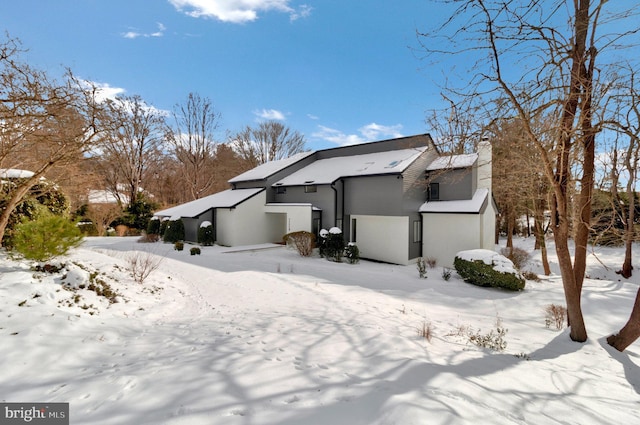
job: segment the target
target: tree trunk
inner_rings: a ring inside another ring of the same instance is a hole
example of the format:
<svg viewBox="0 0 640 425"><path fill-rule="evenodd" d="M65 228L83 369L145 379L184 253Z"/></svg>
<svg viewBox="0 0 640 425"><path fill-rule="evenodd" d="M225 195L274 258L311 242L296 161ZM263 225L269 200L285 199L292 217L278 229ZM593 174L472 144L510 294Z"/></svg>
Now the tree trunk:
<svg viewBox="0 0 640 425"><path fill-rule="evenodd" d="M633 219L629 218L626 230L625 237L625 256L621 272L620 273L626 280L632 276L632 257L633 231ZM633 205L630 206L633 207Z"/></svg>
<svg viewBox="0 0 640 425"><path fill-rule="evenodd" d="M630 345L636 341L640 336L640 288L637 293L631 315L628 321L618 334L611 335L607 339L607 343L622 353L625 349Z"/></svg>
<svg viewBox="0 0 640 425"><path fill-rule="evenodd" d="M2 241L4 237L11 213L15 210L16 206L22 201L44 172L49 168L49 166L45 166L35 174L16 188L11 194L11 196L0 215L0 246L2 246Z"/></svg>
<svg viewBox="0 0 640 425"><path fill-rule="evenodd" d="M568 320L570 327L570 337L573 341L580 342L585 342L588 338L581 308L581 290L576 283L572 265L570 252L567 244L562 242L568 240L565 238L560 238L560 240L556 239L556 249L562 277L567 309Z"/></svg>
<svg viewBox="0 0 640 425"><path fill-rule="evenodd" d="M541 259L545 275L548 276L551 274L545 237L545 231L543 223L544 215L541 203L536 201L536 207L534 211L534 234L536 241L536 249L540 249L541 253Z"/></svg>

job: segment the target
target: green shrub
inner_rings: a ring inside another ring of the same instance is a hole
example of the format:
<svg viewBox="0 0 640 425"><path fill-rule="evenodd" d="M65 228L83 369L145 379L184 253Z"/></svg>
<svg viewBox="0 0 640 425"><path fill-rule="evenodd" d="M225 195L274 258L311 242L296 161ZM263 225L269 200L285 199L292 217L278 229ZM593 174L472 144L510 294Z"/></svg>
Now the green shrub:
<svg viewBox="0 0 640 425"><path fill-rule="evenodd" d="M69 203L66 197L53 182L46 180L42 180L35 184L18 204L10 214L2 243L2 245L9 249L13 247L13 235L16 227L25 220L29 221L37 219L36 218L41 206L46 207L53 215L66 215L69 211ZM16 189L20 179L9 179L0 183L0 211L5 209L9 198Z"/></svg>
<svg viewBox="0 0 640 425"><path fill-rule="evenodd" d="M314 234L306 231L295 231L287 234L283 236L283 240L287 245L295 248L302 257L307 257L311 255L314 247L315 239L316 239Z"/></svg>
<svg viewBox="0 0 640 425"><path fill-rule="evenodd" d="M160 230L161 226L161 223L159 219L155 217L154 217L149 220L149 222L146 231L147 235L159 235L161 234Z"/></svg>
<svg viewBox="0 0 640 425"><path fill-rule="evenodd" d="M159 234L163 239L164 237L164 235L169 224L169 219L167 218L165 218L161 220Z"/></svg>
<svg viewBox="0 0 640 425"><path fill-rule="evenodd" d="M333 261L337 262L341 262L343 257L345 248L345 244L342 232L338 227L333 227L325 234L324 253L327 259Z"/></svg>
<svg viewBox="0 0 640 425"><path fill-rule="evenodd" d="M215 242L215 236L213 224L207 221L203 221L198 229L197 242L204 246L212 246Z"/></svg>
<svg viewBox="0 0 640 425"><path fill-rule="evenodd" d="M350 242L345 249L345 257L346 257L349 264L355 264L359 262L360 258L360 256L359 249L355 243L351 242Z"/></svg>
<svg viewBox="0 0 640 425"><path fill-rule="evenodd" d="M183 221L181 218L169 220L165 231L163 237L164 242L172 243L184 240L185 234L185 229Z"/></svg>
<svg viewBox="0 0 640 425"><path fill-rule="evenodd" d="M192 247L190 250L190 255L200 255L201 253L201 249L198 247Z"/></svg>
<svg viewBox="0 0 640 425"><path fill-rule="evenodd" d="M30 221L24 221L16 227L13 237L14 249L27 259L44 262L65 254L70 249L80 244L83 238L82 234L75 224L66 218L52 214L48 209L41 207L35 219Z"/></svg>
<svg viewBox="0 0 640 425"><path fill-rule="evenodd" d="M454 260L454 266L459 275L467 282L476 285L486 287L494 287L517 291L524 289L525 285L525 281L514 268L510 260L503 256L488 250L476 250L472 251L464 251L457 254ZM473 259L476 255L484 258L480 259ZM487 264L486 261L491 261L491 264Z"/></svg>
<svg viewBox="0 0 640 425"><path fill-rule="evenodd" d="M184 247L184 243L180 241L178 241L174 243L174 250L181 251L183 251Z"/></svg>

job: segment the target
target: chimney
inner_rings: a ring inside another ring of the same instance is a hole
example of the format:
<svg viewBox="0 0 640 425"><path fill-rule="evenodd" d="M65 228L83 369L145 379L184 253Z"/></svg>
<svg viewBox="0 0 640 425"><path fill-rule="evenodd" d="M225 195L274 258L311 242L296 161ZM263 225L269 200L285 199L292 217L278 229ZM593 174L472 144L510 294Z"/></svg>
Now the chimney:
<svg viewBox="0 0 640 425"><path fill-rule="evenodd" d="M492 147L488 137L487 136L483 136L477 147L478 158L477 169L477 188L487 188L491 193L492 187Z"/></svg>

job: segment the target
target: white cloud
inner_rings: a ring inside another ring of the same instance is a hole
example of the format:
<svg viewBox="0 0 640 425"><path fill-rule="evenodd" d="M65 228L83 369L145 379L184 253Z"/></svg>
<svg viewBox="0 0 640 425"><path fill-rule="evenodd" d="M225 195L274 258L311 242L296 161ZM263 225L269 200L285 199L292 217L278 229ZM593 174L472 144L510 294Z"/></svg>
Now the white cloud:
<svg viewBox="0 0 640 425"><path fill-rule="evenodd" d="M123 33L122 32L122 37L131 39L135 39L139 37L147 37L145 38L154 37L162 37L166 30L166 26L161 23L157 23L158 30L156 32L148 33L143 33L133 30Z"/></svg>
<svg viewBox="0 0 640 425"><path fill-rule="evenodd" d="M404 136L400 132L403 126L399 124L391 126L386 126L372 123L364 126L358 129L359 134L346 134L338 130L323 126L318 126L320 130L312 134L312 136L335 144L341 146L353 145L391 138L395 138Z"/></svg>
<svg viewBox="0 0 640 425"><path fill-rule="evenodd" d="M306 18L311 15L312 7L308 5L301 5L297 11L292 11L290 14L290 20L293 21L303 18Z"/></svg>
<svg viewBox="0 0 640 425"><path fill-rule="evenodd" d="M272 120L285 121L286 119L285 114L280 111L273 109L264 109L260 110L252 111L259 119Z"/></svg>
<svg viewBox="0 0 640 425"><path fill-rule="evenodd" d="M126 89L117 87L112 87L106 83L98 83L86 80L83 82L86 88L95 87L96 89L96 99L99 103L105 101L108 99L115 99L119 95L126 93Z"/></svg>
<svg viewBox="0 0 640 425"><path fill-rule="evenodd" d="M312 136L325 140L340 146L352 145L357 144L364 143L368 140L365 140L361 137L357 135L348 135L338 130L323 126L319 125L319 131L312 134Z"/></svg>
<svg viewBox="0 0 640 425"><path fill-rule="evenodd" d="M402 125L398 124L392 126L388 126L380 125L375 123L371 123L362 127L359 129L360 133L364 135L367 139L372 140L379 140L387 138L395 138L403 136L400 130L402 129Z"/></svg>
<svg viewBox="0 0 640 425"><path fill-rule="evenodd" d="M196 18L214 18L224 22L237 23L243 23L255 21L258 17L258 12L262 12L275 11L283 13L288 13L291 21L310 16L312 8L307 5L301 5L297 10L288 5L292 0L169 0L170 3L179 11Z"/></svg>

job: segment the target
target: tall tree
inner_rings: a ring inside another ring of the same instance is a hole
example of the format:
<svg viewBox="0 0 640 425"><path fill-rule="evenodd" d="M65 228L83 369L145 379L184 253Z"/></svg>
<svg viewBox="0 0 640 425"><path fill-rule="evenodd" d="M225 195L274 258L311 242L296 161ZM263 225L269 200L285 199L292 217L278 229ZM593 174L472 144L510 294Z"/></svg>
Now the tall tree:
<svg viewBox="0 0 640 425"><path fill-rule="evenodd" d="M216 170L213 164L216 144L214 133L218 127L220 119L220 113L216 111L210 99L202 97L196 93L190 93L184 103L175 105L173 112L175 126L169 138L174 154L180 165L180 171L182 175L183 186L187 189L189 196L188 201L198 199L211 193L216 179Z"/></svg>
<svg viewBox="0 0 640 425"><path fill-rule="evenodd" d="M100 145L94 153L99 159L98 163L107 184L108 189L116 196L122 205L131 206L136 200L144 181L151 178L149 171L162 155L161 149L166 133L166 127L164 114L144 102L140 96L125 96L105 101L109 114L108 130L101 138Z"/></svg>
<svg viewBox="0 0 640 425"><path fill-rule="evenodd" d="M628 76L627 83L616 97L616 117L611 120L612 128L620 133L627 140L626 149L622 155L621 161L624 165L620 168L625 171L627 203L621 202L617 191L617 187L621 172L616 167L612 167L612 190L620 210L624 228L625 256L620 274L628 279L632 274L632 245L635 240L636 204L636 187L638 176L638 168L640 161L640 93L636 84L637 75L634 66L625 66ZM618 333L608 337L607 342L621 352L640 337L640 288L637 293L634 305L628 321ZM614 151L614 160L618 153Z"/></svg>
<svg viewBox="0 0 640 425"><path fill-rule="evenodd" d="M243 130L239 132L232 138L231 143L235 151L252 167L271 161L283 159L305 151L305 139L303 135L290 129L278 121L266 121L260 123L257 128L253 128L248 126Z"/></svg>
<svg viewBox="0 0 640 425"><path fill-rule="evenodd" d="M96 89L79 80L68 70L62 82L53 81L45 72L36 69L20 60L20 43L13 39L9 39L0 44L0 168L27 168L33 173L19 180L8 198L4 200L0 214L0 240L3 238L11 213L37 182L51 171L75 162L93 147L101 131L102 110L96 100Z"/></svg>
<svg viewBox="0 0 640 425"><path fill-rule="evenodd" d="M604 18L618 19L616 28L625 28L624 19L629 17L629 11L606 1L580 0L536 0L525 4L515 0L478 0L460 1L445 1L457 6L450 19L433 32L423 34L429 42L422 45L430 54L445 55L449 53L471 55L478 52L477 61L471 61L471 86L455 92L472 96L485 95L483 99L500 97L503 108L493 113L518 116L523 125L524 135L538 150L546 178L552 191L552 225L567 307L571 340L582 342L588 339L581 306L581 295L585 272L593 187L596 133L600 130L595 118L597 96L600 92L598 74L605 61L595 64L607 46L619 46L621 37L637 32L636 27L622 34L610 34L606 37L597 37L605 4L611 9ZM531 123L543 117L557 117L553 123L554 149L549 150ZM579 215L575 221L574 254L572 259L569 242L573 230L570 197L574 181L578 181L579 191L574 202ZM582 168L577 175L571 167L571 158L578 158ZM449 44L443 47L438 41L443 39Z"/></svg>

